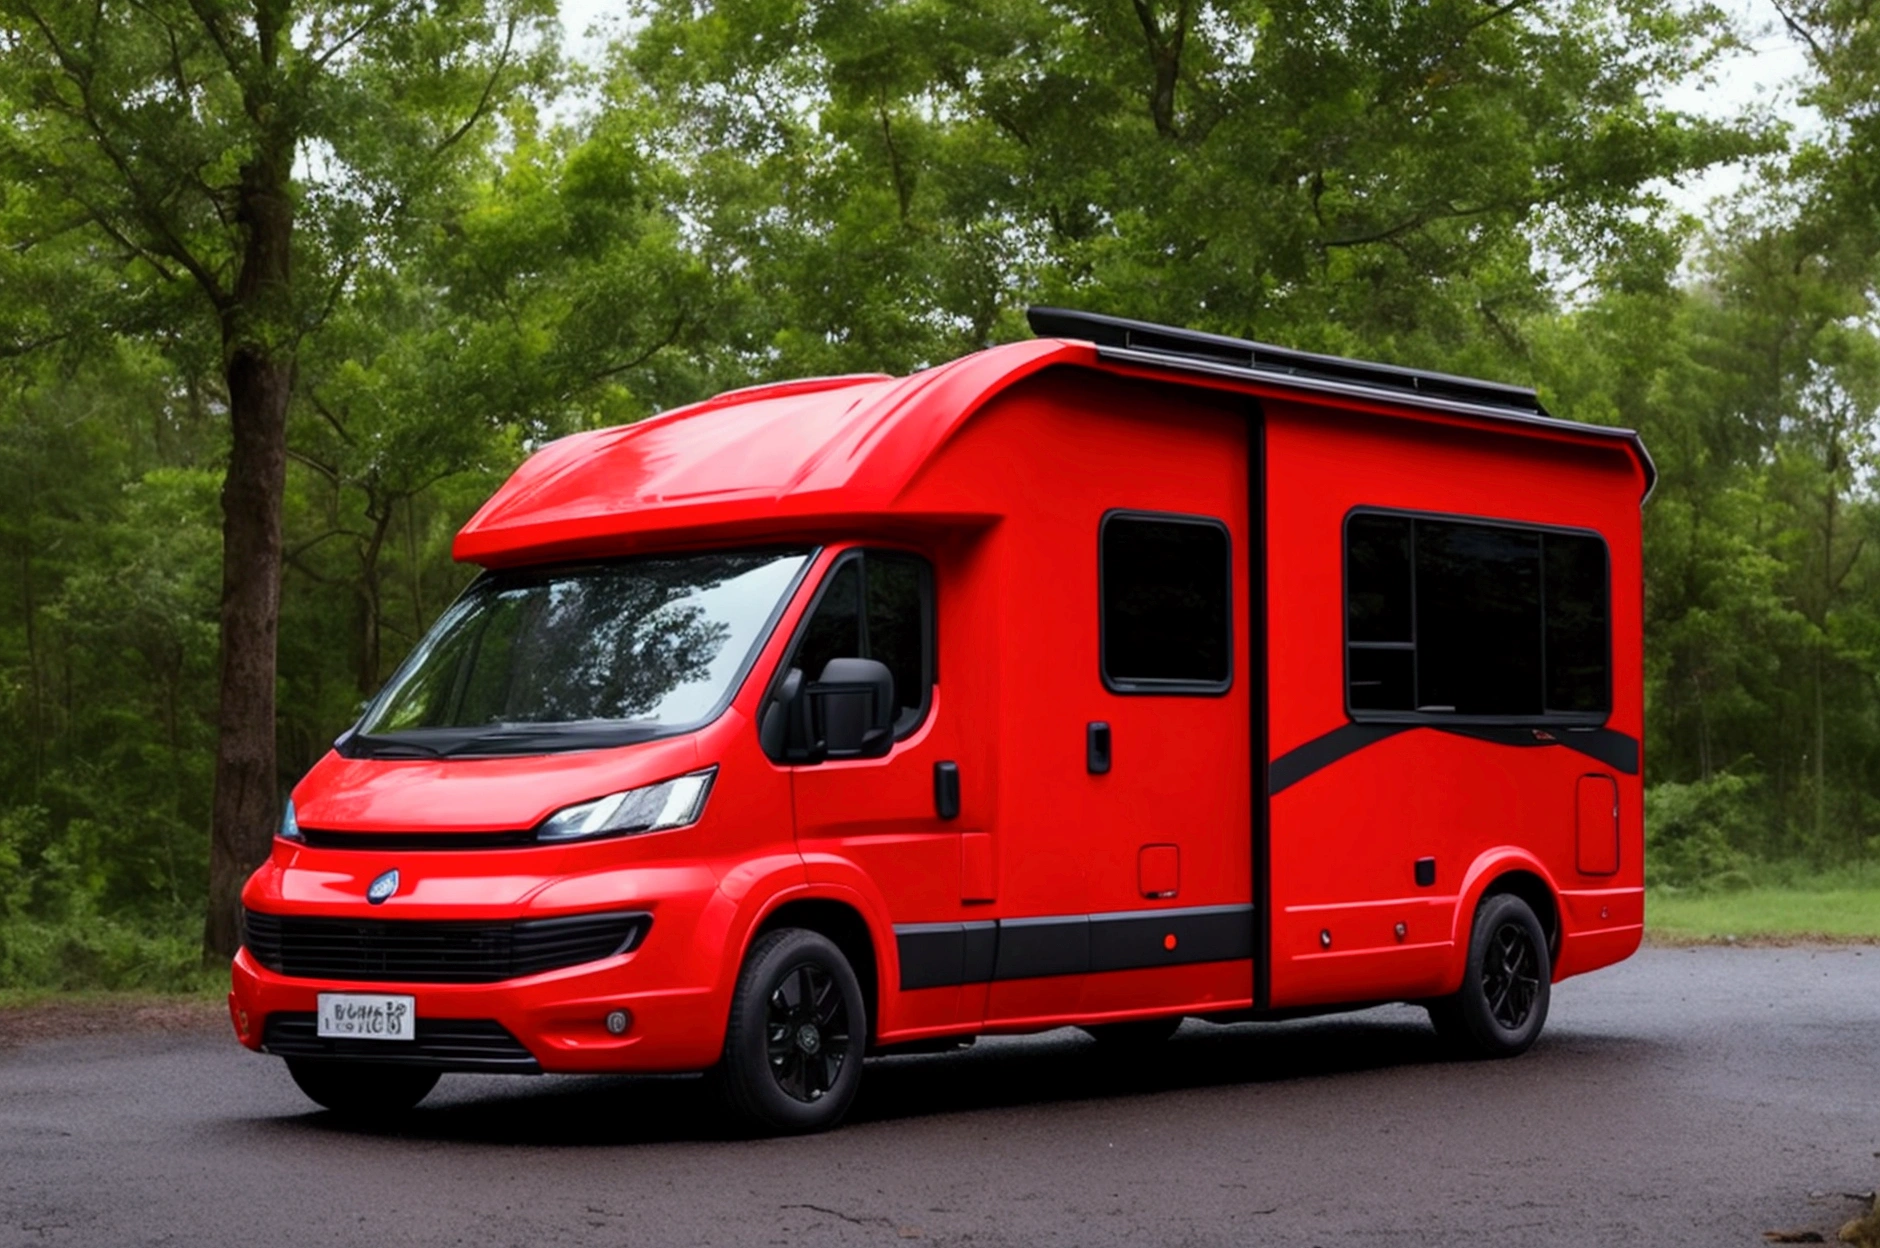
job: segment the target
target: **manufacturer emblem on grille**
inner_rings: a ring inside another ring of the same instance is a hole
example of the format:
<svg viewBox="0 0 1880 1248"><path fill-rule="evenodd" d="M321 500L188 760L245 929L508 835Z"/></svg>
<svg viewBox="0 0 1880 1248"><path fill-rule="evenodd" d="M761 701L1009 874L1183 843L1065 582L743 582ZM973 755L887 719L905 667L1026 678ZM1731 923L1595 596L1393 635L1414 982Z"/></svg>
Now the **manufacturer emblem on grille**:
<svg viewBox="0 0 1880 1248"><path fill-rule="evenodd" d="M392 869L380 875L372 882L367 891L367 902L375 905L383 903L397 892L400 884L400 877L398 869Z"/></svg>

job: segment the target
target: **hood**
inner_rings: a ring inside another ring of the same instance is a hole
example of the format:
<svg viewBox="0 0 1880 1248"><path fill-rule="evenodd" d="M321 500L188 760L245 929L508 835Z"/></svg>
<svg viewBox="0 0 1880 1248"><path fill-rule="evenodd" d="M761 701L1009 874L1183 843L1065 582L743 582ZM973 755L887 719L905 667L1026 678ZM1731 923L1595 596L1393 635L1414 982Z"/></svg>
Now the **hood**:
<svg viewBox="0 0 1880 1248"><path fill-rule="evenodd" d="M527 829L562 807L623 790L672 778L701 767L697 738L690 735L613 748L544 755L450 759L349 759L330 751L293 790L297 820L302 828L341 832L497 832Z"/></svg>

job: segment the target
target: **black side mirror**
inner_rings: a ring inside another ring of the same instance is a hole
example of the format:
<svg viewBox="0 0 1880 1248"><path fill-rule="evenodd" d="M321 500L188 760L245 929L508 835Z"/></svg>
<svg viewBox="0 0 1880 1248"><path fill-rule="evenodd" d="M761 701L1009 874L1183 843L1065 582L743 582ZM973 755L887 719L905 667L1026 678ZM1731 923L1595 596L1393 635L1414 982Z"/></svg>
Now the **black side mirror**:
<svg viewBox="0 0 1880 1248"><path fill-rule="evenodd" d="M872 659L838 658L829 660L818 680L802 688L808 707L812 740L826 758L875 758L885 756L893 746L893 724L896 710L893 675L885 665Z"/></svg>

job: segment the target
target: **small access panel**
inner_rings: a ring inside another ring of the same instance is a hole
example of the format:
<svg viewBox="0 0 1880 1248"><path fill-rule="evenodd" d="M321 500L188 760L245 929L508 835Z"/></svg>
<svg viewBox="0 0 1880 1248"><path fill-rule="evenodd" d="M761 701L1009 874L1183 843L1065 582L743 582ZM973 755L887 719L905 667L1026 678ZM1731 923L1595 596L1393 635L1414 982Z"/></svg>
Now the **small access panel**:
<svg viewBox="0 0 1880 1248"><path fill-rule="evenodd" d="M1617 872L1620 864L1618 787L1614 777L1602 774L1590 774L1579 777L1576 796L1577 843L1577 865L1581 873L1591 875L1611 875Z"/></svg>

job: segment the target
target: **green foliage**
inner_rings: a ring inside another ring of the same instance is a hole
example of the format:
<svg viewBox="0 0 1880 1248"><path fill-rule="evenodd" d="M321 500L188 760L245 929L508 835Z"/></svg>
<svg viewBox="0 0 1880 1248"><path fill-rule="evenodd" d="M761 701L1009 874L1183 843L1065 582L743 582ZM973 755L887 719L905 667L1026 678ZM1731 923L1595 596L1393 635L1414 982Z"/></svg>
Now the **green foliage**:
<svg viewBox="0 0 1880 1248"><path fill-rule="evenodd" d="M677 0L645 0L643 33L617 56L609 84L621 96L650 92L665 119L661 150L688 175L685 211L714 267L750 282L741 349L766 372L910 367L1019 334L1022 302L1062 303L1323 348L1462 367L1502 366L1526 319L1549 310L1545 254L1617 277L1643 272L1659 284L1677 254L1677 224L1661 225L1651 182L1766 146L1765 135L1680 116L1647 103L1657 87L1699 70L1728 36L1714 9L1644 0L1487 6L1468 1L1314 4L1006 0L971 6L943 0L730 0L703 8Z"/></svg>
<svg viewBox="0 0 1880 1248"><path fill-rule="evenodd" d="M44 809L29 807L0 811L0 984L10 988L96 988L180 991L194 988L202 978L197 908L177 905L143 910L112 897L108 881L98 878L99 866L120 847L107 828L88 820L75 818L56 830Z"/></svg>
<svg viewBox="0 0 1880 1248"><path fill-rule="evenodd" d="M1875 28L1867 0L1821 0L1792 7L1828 129L1803 143L1756 122L1703 122L1653 103L1735 40L1718 9L1668 0L1553 0L1539 5L1038 0L641 0L625 37L593 73L563 66L542 0L149 4L0 0L0 985L180 986L206 894L232 352L290 361L277 726L282 793L317 759L472 572L449 560L455 530L527 452L570 431L632 420L739 384L810 373L910 370L1024 334L1024 304L1053 302L1537 384L1558 413L1642 430L1663 476L1645 515L1649 868L1657 897L1713 898L1786 871L1845 872L1880 856L1880 330ZM1763 162L1761 180L1699 224L1665 209L1663 182L1745 155ZM260 293L241 287L257 204L292 212L291 253Z"/></svg>
<svg viewBox="0 0 1880 1248"><path fill-rule="evenodd" d="M1739 846L1753 836L1752 815L1748 797L1754 785L1744 777L1724 773L1702 781L1685 784L1664 781L1646 789L1647 877L1648 885L1703 889L1739 887L1748 881L1744 871L1750 860Z"/></svg>

